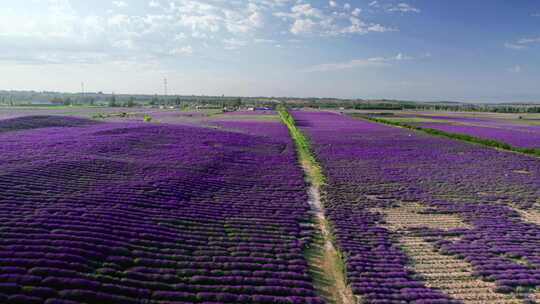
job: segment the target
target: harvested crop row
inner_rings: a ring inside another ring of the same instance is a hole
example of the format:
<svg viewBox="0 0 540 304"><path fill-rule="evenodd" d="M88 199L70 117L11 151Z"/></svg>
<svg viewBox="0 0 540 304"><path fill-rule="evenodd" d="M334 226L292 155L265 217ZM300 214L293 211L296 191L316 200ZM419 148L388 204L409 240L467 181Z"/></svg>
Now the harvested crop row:
<svg viewBox="0 0 540 304"><path fill-rule="evenodd" d="M48 304L101 303L321 303L314 290L303 253L312 235L311 227L301 224L309 221L309 208L303 174L296 161L294 148L285 127L277 123L266 125L274 138L194 127L163 125L102 123L83 127L42 129L1 135L0 160L0 303L44 303Z"/></svg>
<svg viewBox="0 0 540 304"><path fill-rule="evenodd" d="M457 295L444 292L444 288L434 288L411 263L422 258L422 251L403 251L408 236L427 242L439 255L448 255L465 263L467 277L463 281L478 280L495 283L496 298L511 303L518 296L532 298L535 287L540 286L540 227L522 220L509 204L523 210L536 209L540 179L540 163L538 159L494 150L443 138L437 138L403 129L386 126L325 112L297 112L293 114L298 123L309 136L327 179L324 202L329 217L335 225L338 243L347 256L348 275L354 291L371 303L412 302L443 303L468 299L466 295ZM402 210L403 216L388 217L387 210L403 209L404 204L419 205L425 208L421 213L433 216L433 222L445 215L449 227L437 227L436 222L410 226L411 221L403 220L410 211ZM478 285L478 291L468 290L468 294L485 292L485 285ZM531 172L527 177L514 172L520 170ZM442 277L444 273L431 274ZM407 254L416 254L411 259ZM387 222L398 220L402 223Z"/></svg>

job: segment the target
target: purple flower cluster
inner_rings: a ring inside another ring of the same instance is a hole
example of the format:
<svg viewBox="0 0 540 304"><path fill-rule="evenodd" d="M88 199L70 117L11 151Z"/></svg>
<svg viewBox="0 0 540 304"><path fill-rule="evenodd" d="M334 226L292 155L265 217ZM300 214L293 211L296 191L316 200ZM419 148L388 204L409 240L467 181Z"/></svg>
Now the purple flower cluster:
<svg viewBox="0 0 540 304"><path fill-rule="evenodd" d="M223 120L212 120L211 124L219 127L226 130L240 132L258 136L265 136L270 140L274 139L276 143L279 142L283 143L282 139L288 137L288 130L280 127L281 122L269 122L263 123L255 121L245 121Z"/></svg>
<svg viewBox="0 0 540 304"><path fill-rule="evenodd" d="M242 111L228 112L227 115L236 116L251 116L270 115L277 115L277 112L273 110L256 110L252 111Z"/></svg>
<svg viewBox="0 0 540 304"><path fill-rule="evenodd" d="M327 112L298 112L292 113L299 125L310 137L317 157L320 161L327 177L324 202L328 216L334 223L338 243L348 257L347 262L348 277L355 292L371 303L416 300L431 303L452 301L439 291L428 288L406 268L407 257L392 241L396 235L383 227L385 219L372 208L386 208L409 202L420 202L435 214L455 214L473 228L444 230L424 228L412 232L435 244L441 254L451 254L464 259L472 265L476 275L483 279L496 282L500 292L531 289L540 286L540 229L537 225L524 222L513 208L525 210L536 206L540 192L540 160L533 158L406 130L351 118Z"/></svg>
<svg viewBox="0 0 540 304"><path fill-rule="evenodd" d="M267 123L266 128L281 137L273 138L197 127L127 123L102 123L70 128L46 128L0 134L0 232L0 303L44 303L48 304L109 303L323 303L314 291L303 252L312 235L311 227L302 224L310 220L303 172L297 164L294 147L283 125Z"/></svg>

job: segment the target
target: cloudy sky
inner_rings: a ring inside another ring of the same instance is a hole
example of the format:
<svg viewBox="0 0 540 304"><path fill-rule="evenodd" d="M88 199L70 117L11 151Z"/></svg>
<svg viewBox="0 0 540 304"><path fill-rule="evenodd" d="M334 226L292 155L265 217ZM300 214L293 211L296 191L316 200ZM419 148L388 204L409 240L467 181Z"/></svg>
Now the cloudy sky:
<svg viewBox="0 0 540 304"><path fill-rule="evenodd" d="M122 93L163 93L163 78L168 78L170 94L189 94L261 96L320 96L430 100L496 101L540 101L540 1L471 0L334 0L326 1L290 0L121 0L115 1L93 0L0 0L0 89L28 89L78 92L83 81L87 90Z"/></svg>

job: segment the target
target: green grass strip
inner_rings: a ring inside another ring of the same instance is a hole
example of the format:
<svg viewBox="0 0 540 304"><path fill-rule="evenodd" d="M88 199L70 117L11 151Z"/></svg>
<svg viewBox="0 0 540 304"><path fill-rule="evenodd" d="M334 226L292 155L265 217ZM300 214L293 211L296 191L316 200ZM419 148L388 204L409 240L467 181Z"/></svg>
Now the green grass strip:
<svg viewBox="0 0 540 304"><path fill-rule="evenodd" d="M321 168L317 161L313 155L310 142L306 136L299 130L293 117L284 106L280 105L278 108L278 112L280 117L282 121L288 128L290 134L296 145L300 160L304 165L308 166L311 181L315 186L319 187L325 184L325 178Z"/></svg>
<svg viewBox="0 0 540 304"><path fill-rule="evenodd" d="M310 273L317 289L322 297L330 304L352 304L357 302L347 282L346 262L347 258L345 254L340 250L335 237L333 223L324 217L324 198L321 196L322 204L322 217L314 217L314 223L320 228L317 229L311 244L308 248L305 253L306 258L310 267ZM300 161L304 167L309 182L320 191L327 182L322 169L315 157L309 140L296 125L296 122L285 106L280 105L277 109L282 122L286 125L292 138L296 145L298 156ZM333 246L331 251L324 243L329 241Z"/></svg>

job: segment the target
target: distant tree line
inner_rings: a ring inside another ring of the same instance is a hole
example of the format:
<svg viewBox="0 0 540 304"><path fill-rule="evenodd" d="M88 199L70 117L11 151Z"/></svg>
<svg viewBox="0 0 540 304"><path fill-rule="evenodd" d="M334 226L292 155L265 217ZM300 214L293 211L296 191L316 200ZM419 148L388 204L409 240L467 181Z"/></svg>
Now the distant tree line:
<svg viewBox="0 0 540 304"><path fill-rule="evenodd" d="M307 100L298 100L286 101L290 106L297 107L307 107L327 109L340 109L373 110L391 110L395 111L404 110L435 111L452 111L475 112L488 112L511 113L540 113L540 105L522 104L509 105L505 104L476 104L454 103L424 103L408 101L380 100L376 101L368 100L345 100L341 101L332 99L328 100L315 99Z"/></svg>
<svg viewBox="0 0 540 304"><path fill-rule="evenodd" d="M375 100L326 98L285 98L263 97L241 97L184 95L180 96L170 95L118 94L109 94L101 92L72 93L25 91L0 91L0 105L9 106L41 105L45 106L50 105L73 106L79 105L86 106L130 107L146 106L184 108L211 108L232 110L240 108L258 107L273 108L278 104L283 102L292 107L306 107L332 109L384 110L456 111L483 112L516 113L540 113L540 105L534 104L472 104L453 102L418 102L402 100L383 99Z"/></svg>

